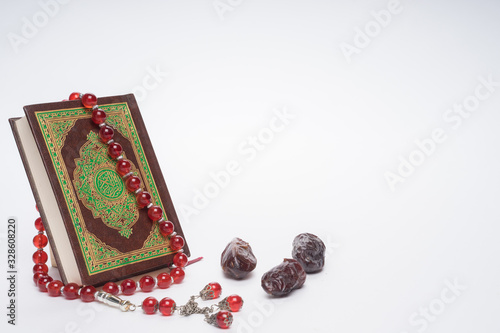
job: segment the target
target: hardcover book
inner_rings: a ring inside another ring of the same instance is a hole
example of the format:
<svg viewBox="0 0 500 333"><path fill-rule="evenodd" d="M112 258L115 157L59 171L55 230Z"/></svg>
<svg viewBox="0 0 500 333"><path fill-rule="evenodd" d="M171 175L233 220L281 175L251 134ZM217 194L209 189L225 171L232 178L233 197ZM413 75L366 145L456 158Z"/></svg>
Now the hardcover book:
<svg viewBox="0 0 500 333"><path fill-rule="evenodd" d="M108 281L114 281L166 267L172 263L174 253L170 248L168 239L161 235L157 225L148 218L147 209L138 209L134 193L127 190L121 177L115 170L116 161L110 159L107 153L107 145L99 140L98 128L91 120L91 111L84 108L79 100L24 106L25 117L9 119L49 240L63 283L73 282L83 285L100 285ZM107 113L106 123L114 128L116 141L123 146L125 158L132 162L132 171L141 179L143 189L151 194L153 204L160 206L164 212L164 218L173 222L176 232L185 238L134 96L128 95L99 98L99 107ZM184 253L189 256L187 242L184 247Z"/></svg>

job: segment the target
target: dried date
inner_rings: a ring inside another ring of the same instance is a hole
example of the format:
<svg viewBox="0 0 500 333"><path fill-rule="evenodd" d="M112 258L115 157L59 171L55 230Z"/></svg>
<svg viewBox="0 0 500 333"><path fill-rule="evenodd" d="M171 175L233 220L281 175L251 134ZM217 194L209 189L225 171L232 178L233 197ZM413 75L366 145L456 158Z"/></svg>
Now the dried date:
<svg viewBox="0 0 500 333"><path fill-rule="evenodd" d="M279 265L273 268L262 276L261 283L263 289L269 294L276 296L283 296L288 294L292 291L301 287L304 283L306 279L306 273L298 261L294 259L284 259L284 261Z"/></svg>
<svg viewBox="0 0 500 333"><path fill-rule="evenodd" d="M221 258L221 264L222 268L226 274L234 278L238 279L242 279L249 273L254 270L257 264L257 260L253 253L250 245L246 242L239 238L234 238L226 247L222 253Z"/></svg>
<svg viewBox="0 0 500 333"><path fill-rule="evenodd" d="M298 261L302 266L307 273L311 273L320 271L323 267L325 262L325 252L326 248L323 242L320 238L315 235L308 233L302 233L295 237L293 244L292 257Z"/></svg>

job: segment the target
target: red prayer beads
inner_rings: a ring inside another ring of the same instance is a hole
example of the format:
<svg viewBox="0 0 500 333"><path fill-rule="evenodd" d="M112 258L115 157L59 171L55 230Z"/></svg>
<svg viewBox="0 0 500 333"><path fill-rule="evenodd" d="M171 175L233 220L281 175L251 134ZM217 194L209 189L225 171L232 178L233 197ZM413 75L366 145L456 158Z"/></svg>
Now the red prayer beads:
<svg viewBox="0 0 500 333"><path fill-rule="evenodd" d="M179 267L175 267L177 268L173 268L170 272L170 276L172 277L173 283L175 283L177 284L182 282L185 276L185 273L183 269Z"/></svg>
<svg viewBox="0 0 500 333"><path fill-rule="evenodd" d="M170 287L173 282L173 280L169 273L163 272L165 273L160 273L157 277L157 284L160 289L166 289L166 288Z"/></svg>
<svg viewBox="0 0 500 333"><path fill-rule="evenodd" d="M139 207L139 208L143 208L150 204L151 202L151 196L148 192L142 191L136 195L136 197L137 203Z"/></svg>
<svg viewBox="0 0 500 333"><path fill-rule="evenodd" d="M188 258L184 253L180 252L174 256L173 261L174 265L178 267L185 267L188 261Z"/></svg>
<svg viewBox="0 0 500 333"><path fill-rule="evenodd" d="M98 106L97 102L97 98L94 94L88 93L84 94L76 93L72 93L69 100L80 99L84 107L93 109L91 118L94 123L100 127L99 132L99 136L104 143L108 144L108 153L112 160L117 160L116 169L117 173L124 178L126 188L131 192L137 193L136 197L138 208L148 207L148 217L155 222L160 221L159 229L161 234L166 237L174 234L174 226L171 222L163 220L163 210L157 205L152 205L152 199L150 194L141 190L141 179L136 175L131 174L131 162L124 159L122 155L123 151L123 147L118 143L113 140L114 134L113 128L105 123L107 116L105 111ZM175 235L170 238L171 249L174 251L180 251L184 245L184 240L180 235ZM182 281L182 277L178 276L177 279Z"/></svg>
<svg viewBox="0 0 500 333"><path fill-rule="evenodd" d="M95 300L95 298L96 288L93 286L85 286L81 288L80 293L81 300L84 302L91 302Z"/></svg>
<svg viewBox="0 0 500 333"><path fill-rule="evenodd" d="M133 175L131 176L126 178L125 183L126 188L131 192L135 192L136 191L140 188L141 184L141 181L139 177Z"/></svg>
<svg viewBox="0 0 500 333"><path fill-rule="evenodd" d="M209 282L200 293L200 297L204 300L206 300L215 299L219 297L222 291L222 289L219 283L215 282Z"/></svg>
<svg viewBox="0 0 500 333"><path fill-rule="evenodd" d="M61 295L61 288L63 287L63 283L61 281L57 280L53 281L51 281L47 286L48 294L49 296L56 297Z"/></svg>
<svg viewBox="0 0 500 333"><path fill-rule="evenodd" d="M159 310L161 314L165 316L169 316L173 314L176 304L174 300L170 298L166 297L159 302Z"/></svg>
<svg viewBox="0 0 500 333"><path fill-rule="evenodd" d="M39 235L34 236L33 241L34 246L37 248L41 248L45 247L48 243L48 240L46 236L42 234L37 234Z"/></svg>
<svg viewBox="0 0 500 333"><path fill-rule="evenodd" d="M136 290L137 286L135 281L131 279L127 279L123 280L120 286L121 290L124 295L133 295Z"/></svg>
<svg viewBox="0 0 500 333"><path fill-rule="evenodd" d="M173 251L177 251L181 249L184 245L184 240L180 235L176 235L170 238L170 246Z"/></svg>
<svg viewBox="0 0 500 333"><path fill-rule="evenodd" d="M159 226L160 233L164 236L168 236L172 234L174 230L174 226L172 222L168 221L161 221L158 226Z"/></svg>
<svg viewBox="0 0 500 333"><path fill-rule="evenodd" d="M47 292L47 284L53 280L52 277L51 277L47 275L41 275L38 280L37 284L40 291L43 292Z"/></svg>
<svg viewBox="0 0 500 333"><path fill-rule="evenodd" d="M230 327L232 323L233 319L231 312L223 310L218 312L216 317L217 323L217 325L221 328L226 329Z"/></svg>
<svg viewBox="0 0 500 333"><path fill-rule="evenodd" d="M219 283L215 282L212 282L208 284L208 285L213 292L213 297L211 298L215 299L219 297L222 291L221 285Z"/></svg>
<svg viewBox="0 0 500 333"><path fill-rule="evenodd" d="M104 143L108 145L108 153L112 160L116 160L116 171L124 180L125 185L128 190L136 193L137 204L140 209L148 207L147 213L151 220L158 221L161 234L170 238L170 246L173 251L181 251L175 254L173 262L174 266L169 273L160 273L156 279L147 275L142 277L138 284L132 279L125 279L119 287L115 282L109 282L104 285L103 291L112 295L117 295L121 290L124 295L132 295L139 286L142 291L149 292L153 290L156 284L160 289L168 288L172 283L181 283L185 276L184 267L193 262L200 260L200 258L188 262L188 258L182 251L185 240L174 232L174 223L164 220L162 207L153 204L151 195L147 192L141 190L141 181L139 177L131 173L132 166L131 162L123 158L123 147L113 140L114 136L114 129L106 124L107 114L97 104L97 97L91 93L83 94L75 92L70 95L69 100L75 100L80 99L83 106L92 110L91 119L93 123L99 126L99 136ZM48 267L45 263L49 260L47 253L42 250L48 243L47 237L43 234L44 226L40 217L35 222L35 227L40 233L33 238L33 243L38 250L33 255L34 266L33 270L35 283L41 291L46 292L51 296L55 297L63 295L67 299L75 299L80 297L85 302L91 302L95 300L98 294L94 286L85 286L81 288L76 283L69 283L65 285L59 280L54 281L48 274ZM165 298L158 302L154 297L148 297L143 301L142 306L145 313L152 314L159 310L164 315L171 315L176 309L175 302L169 298ZM222 316L219 311L217 319L221 316L227 326L229 316Z"/></svg>
<svg viewBox="0 0 500 333"><path fill-rule="evenodd" d="M67 299L75 299L80 297L83 302L91 302L96 300L96 297L101 297L94 286L85 286L81 288L76 283L69 283L65 285L59 280L54 281L51 277L47 275L48 267L45 263L47 259L47 255L42 246L33 254L33 259L36 263L33 268L34 276L34 280L40 291L47 292L50 297L57 297L62 295ZM180 283L183 279L185 274L182 268L189 264L187 256L184 253L180 252L174 256L174 263L175 267L168 273L160 273L156 280L152 277L148 275L143 276L138 283L131 279L127 279L121 282L121 288L114 282L109 282L104 285L103 291L112 295L117 295L121 289L124 295L131 295L136 291L138 284L143 292L149 292L153 290L156 284L161 289L167 288L173 283ZM243 303L242 299L237 295L231 295L214 307L222 310L214 314L210 315L205 312L205 320L210 323L222 328L229 328L232 322L233 318L231 313L225 310L229 308L234 311L238 311L241 307ZM176 303L172 299L167 297L158 302L156 298L152 297L147 297L141 304L144 313L149 314L153 314L159 311L163 316L169 316L173 314L176 309ZM219 297L221 290L220 284L211 281L199 295L204 299L211 299ZM190 304L196 306L183 315L204 311L213 312L212 307L199 308L196 303ZM124 311L134 310L136 306L129 302L121 300L120 307L124 304L130 306ZM183 243L182 237L175 235L170 238L174 244L179 242ZM206 298L203 297L202 293L207 291L211 292L211 298ZM42 240L34 241L36 246L43 244L43 238L44 237L40 237ZM191 262L199 261L202 258L197 258ZM44 236L43 231L37 236ZM194 302L192 298L189 302Z"/></svg>
<svg viewBox="0 0 500 333"><path fill-rule="evenodd" d="M63 294L65 298L70 300L75 299L77 299L79 296L78 292L80 288L79 287L76 283L69 283L65 285L63 289Z"/></svg>
<svg viewBox="0 0 500 333"><path fill-rule="evenodd" d="M38 217L35 221L35 227L38 231L43 232L45 230L41 217Z"/></svg>
<svg viewBox="0 0 500 333"><path fill-rule="evenodd" d="M47 262L48 258L48 256L46 252L42 250L38 250L33 254L32 258L34 263L39 264L44 264Z"/></svg>
<svg viewBox="0 0 500 333"><path fill-rule="evenodd" d="M238 312L241 308L243 304L243 302L242 298L238 295L231 295L226 298L226 302L227 301L229 307L232 312Z"/></svg>
<svg viewBox="0 0 500 333"><path fill-rule="evenodd" d="M123 150L122 146L119 143L113 142L109 144L108 149L108 153L111 158L114 159L118 158L122 154Z"/></svg>
<svg viewBox="0 0 500 333"><path fill-rule="evenodd" d="M70 100L76 100L80 99L81 95L82 94L78 92L74 92L70 94L69 99Z"/></svg>
<svg viewBox="0 0 500 333"><path fill-rule="evenodd" d="M148 215L151 220L156 221L160 220L160 217L161 219L163 213L162 209L158 206L154 206L153 204L148 210Z"/></svg>
<svg viewBox="0 0 500 333"><path fill-rule="evenodd" d="M99 131L99 136L101 140L105 143L106 143L112 139L114 135L114 130L109 126L102 126Z"/></svg>
<svg viewBox="0 0 500 333"><path fill-rule="evenodd" d="M34 278L35 283L41 291L48 291L52 297L63 295L66 299L75 299L80 297L82 301L89 302L95 300L95 288L91 286L87 286L80 288L76 283L69 283L64 286L60 280L55 281L48 275L48 266L45 264L48 259L48 254L42 249L46 245L46 237L41 230L38 235L35 236L34 243L38 248L33 255L33 260L35 264L33 268ZM138 284L132 279L125 279L121 284L121 290L124 295L130 295L134 293L139 285L142 291L149 292L153 290L156 284L161 289L165 289L169 287L174 283L180 283L184 279L185 273L182 268L188 264L187 257L184 253L180 252L174 256L174 265L178 267L172 268L170 273L160 273L156 279L147 275L142 277ZM107 282L102 290L116 296L120 293L120 288L115 282ZM36 228L40 231L42 225L40 218L35 223ZM167 221L161 221L166 222L169 229L173 230L173 223L170 227L171 222ZM151 198L147 192L140 192L148 195L146 199ZM202 258L199 258L192 261L195 262Z"/></svg>
<svg viewBox="0 0 500 333"><path fill-rule="evenodd" d="M97 105L97 97L93 94L89 93L85 93L81 98L82 103L85 108L91 108Z"/></svg>
<svg viewBox="0 0 500 333"><path fill-rule="evenodd" d="M33 277L33 280L36 287L38 284L38 279L43 275L45 274L42 273L35 273Z"/></svg>
<svg viewBox="0 0 500 333"><path fill-rule="evenodd" d="M122 175L122 177L129 173L131 170L131 165L130 161L124 159L119 161L118 161L116 166L116 170L121 177Z"/></svg>
<svg viewBox="0 0 500 333"><path fill-rule="evenodd" d="M154 289L155 285L155 281L154 278L148 275L145 275L140 279L139 284L142 291L146 292L150 292Z"/></svg>
<svg viewBox="0 0 500 333"><path fill-rule="evenodd" d="M48 266L45 264L35 264L33 268L33 272L34 274L37 273L47 274L48 272Z"/></svg>
<svg viewBox="0 0 500 333"><path fill-rule="evenodd" d="M117 295L119 294L120 290L119 286L115 283L113 282L107 282L103 287L103 291L104 291L111 294L116 296Z"/></svg>
<svg viewBox="0 0 500 333"><path fill-rule="evenodd" d="M105 112L103 110L99 109L94 109L92 113L92 117L91 118L93 122L97 125L99 125L105 122L106 118L107 117Z"/></svg>
<svg viewBox="0 0 500 333"><path fill-rule="evenodd" d="M145 314L153 314L157 312L158 310L158 302L156 298L152 297L148 297L142 301L142 308Z"/></svg>

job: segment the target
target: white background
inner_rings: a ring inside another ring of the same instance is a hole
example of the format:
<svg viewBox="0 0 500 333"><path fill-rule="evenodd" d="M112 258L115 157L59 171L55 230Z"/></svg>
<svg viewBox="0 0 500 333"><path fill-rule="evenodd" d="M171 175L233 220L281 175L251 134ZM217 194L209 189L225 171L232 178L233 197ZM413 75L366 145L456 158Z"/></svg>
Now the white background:
<svg viewBox="0 0 500 333"><path fill-rule="evenodd" d="M37 216L31 191L6 118L23 115L23 105L62 100L75 90L105 96L135 92L149 133L194 256L204 255L204 261L188 268L184 283L152 294L159 299L168 295L181 304L211 281L220 281L225 296L235 292L245 298L245 308L235 315L233 332L498 332L500 328L499 194L500 85L478 88L482 101L475 94L481 78L500 83L499 1L457 1L403 0L394 6L388 1L205 0L179 1L76 1L54 5L54 0L36 1L1 0L1 96L2 188L1 195L1 272L6 272L6 227L8 215L18 218L17 327L7 326L7 273L0 273L1 326L17 332L90 332L103 331L152 332L157 330L217 332L198 316L186 318L124 313L100 304L90 305L40 294L32 283L33 221ZM291 255L291 240L301 232L316 233L328 246L327 263L323 272L308 276L304 287L279 300L267 297L259 285L262 274ZM235 281L223 276L219 263L222 248L236 235L250 242L259 261L256 269L245 281ZM212 180L210 173L221 172L234 159L242 170L203 207L192 206L196 191L203 191ZM286 110L295 117L270 139L267 129L277 110ZM402 159L419 162L391 190L385 173L397 173ZM447 138L423 155L415 142L429 139L436 128ZM460 122L443 118L451 107L465 103L473 110ZM249 136L268 140L254 156L240 151L237 147L250 148ZM189 207L197 209L197 216L182 212ZM146 296L139 292L131 298L138 302ZM456 283L462 288L453 292L448 285ZM357 51L348 56L341 48ZM371 36L360 36L366 28Z"/></svg>

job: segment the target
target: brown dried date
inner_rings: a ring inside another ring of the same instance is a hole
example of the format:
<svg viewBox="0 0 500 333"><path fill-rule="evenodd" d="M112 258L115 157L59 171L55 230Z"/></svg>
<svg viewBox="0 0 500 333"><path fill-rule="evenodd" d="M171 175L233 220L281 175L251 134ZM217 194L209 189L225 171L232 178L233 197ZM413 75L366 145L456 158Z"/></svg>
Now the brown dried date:
<svg viewBox="0 0 500 333"><path fill-rule="evenodd" d="M320 238L313 234L307 233L302 233L295 237L293 244L292 257L298 261L302 266L307 273L311 273L320 271L323 267L325 262L325 252L326 248L324 244Z"/></svg>
<svg viewBox="0 0 500 333"><path fill-rule="evenodd" d="M273 268L262 276L261 283L263 289L269 294L276 296L283 296L289 294L292 290L300 288L304 283L306 279L306 273L298 261L294 259L284 259L284 261L279 265Z"/></svg>
<svg viewBox="0 0 500 333"><path fill-rule="evenodd" d="M221 258L221 264L222 268L226 274L234 278L238 279L242 279L256 267L257 260L253 253L250 245L246 242L239 238L234 238L226 247L222 253Z"/></svg>

